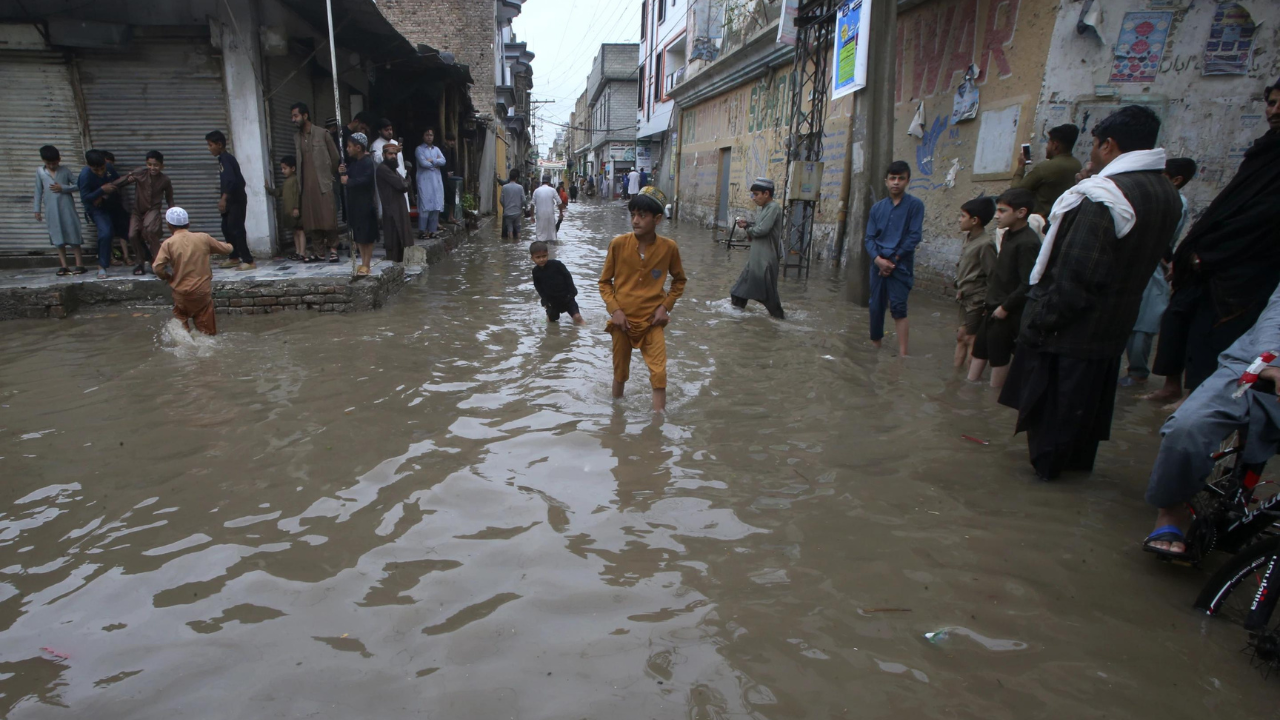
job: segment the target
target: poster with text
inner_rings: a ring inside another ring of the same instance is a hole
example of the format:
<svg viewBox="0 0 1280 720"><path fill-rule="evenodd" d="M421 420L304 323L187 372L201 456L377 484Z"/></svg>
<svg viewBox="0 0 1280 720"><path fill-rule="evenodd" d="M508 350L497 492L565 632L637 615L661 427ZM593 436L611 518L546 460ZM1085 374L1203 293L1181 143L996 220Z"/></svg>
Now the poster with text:
<svg viewBox="0 0 1280 720"><path fill-rule="evenodd" d="M1115 59L1110 79L1110 83L1149 83L1155 81L1172 22L1173 14L1168 12L1131 12L1125 14L1120 33L1115 49Z"/></svg>
<svg viewBox="0 0 1280 720"><path fill-rule="evenodd" d="M1256 25L1247 9L1234 2L1225 2L1217 6L1204 52L1203 75L1246 75L1251 62Z"/></svg>
<svg viewBox="0 0 1280 720"><path fill-rule="evenodd" d="M869 48L867 43L871 0L844 0L838 8L836 20L833 67L833 86L832 99L840 98L866 86L867 62Z"/></svg>

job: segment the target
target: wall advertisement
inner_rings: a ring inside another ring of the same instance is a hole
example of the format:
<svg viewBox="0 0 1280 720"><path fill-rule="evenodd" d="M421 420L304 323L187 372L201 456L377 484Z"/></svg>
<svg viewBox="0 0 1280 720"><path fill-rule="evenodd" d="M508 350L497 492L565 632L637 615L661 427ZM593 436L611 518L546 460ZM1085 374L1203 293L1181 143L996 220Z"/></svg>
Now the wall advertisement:
<svg viewBox="0 0 1280 720"><path fill-rule="evenodd" d="M866 87L867 67L869 46L867 42L872 0L844 0L838 8L836 21L833 64L833 86L832 99L837 99Z"/></svg>

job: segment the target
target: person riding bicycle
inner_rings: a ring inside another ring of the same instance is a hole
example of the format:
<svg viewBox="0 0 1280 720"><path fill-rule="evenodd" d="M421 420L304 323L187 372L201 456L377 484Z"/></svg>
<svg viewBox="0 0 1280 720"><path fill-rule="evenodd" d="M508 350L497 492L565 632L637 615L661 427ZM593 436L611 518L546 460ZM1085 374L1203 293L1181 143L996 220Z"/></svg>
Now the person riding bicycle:
<svg viewBox="0 0 1280 720"><path fill-rule="evenodd" d="M1233 396L1245 371L1263 353L1280 350L1280 289L1276 289L1255 325L1219 356L1217 371L1204 381L1166 421L1161 431L1163 439L1149 479L1145 500L1157 508L1156 528L1143 543L1144 549L1164 557L1175 559L1190 556L1185 537L1193 518L1187 503L1201 490L1215 462L1212 456L1227 436L1247 423L1249 428L1242 463L1262 463L1274 455L1280 440L1280 405L1272 395L1249 391L1237 398ZM1261 370L1259 381L1280 382L1280 358Z"/></svg>

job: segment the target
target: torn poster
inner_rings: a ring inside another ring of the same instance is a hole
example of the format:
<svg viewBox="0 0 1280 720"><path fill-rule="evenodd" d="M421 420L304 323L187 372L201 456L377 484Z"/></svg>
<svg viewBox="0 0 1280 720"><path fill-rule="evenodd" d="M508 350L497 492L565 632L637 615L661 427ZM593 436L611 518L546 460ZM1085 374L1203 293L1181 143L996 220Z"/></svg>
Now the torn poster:
<svg viewBox="0 0 1280 720"><path fill-rule="evenodd" d="M1224 2L1216 8L1214 18L1205 47L1203 62L1203 75L1246 75L1251 62L1256 25L1248 11L1237 2Z"/></svg>
<svg viewBox="0 0 1280 720"><path fill-rule="evenodd" d="M923 139L925 133L924 122L924 106L923 101L921 101L911 122L909 123L907 131L908 135Z"/></svg>
<svg viewBox="0 0 1280 720"><path fill-rule="evenodd" d="M979 89L976 83L976 78L978 74L978 69L976 65L970 65L962 82L957 88L953 101L953 112L951 118L951 125L976 119L978 113L979 99Z"/></svg>
<svg viewBox="0 0 1280 720"><path fill-rule="evenodd" d="M1125 14L1115 49L1115 59L1110 78L1110 83L1149 83L1155 80L1172 22L1172 12L1131 12Z"/></svg>

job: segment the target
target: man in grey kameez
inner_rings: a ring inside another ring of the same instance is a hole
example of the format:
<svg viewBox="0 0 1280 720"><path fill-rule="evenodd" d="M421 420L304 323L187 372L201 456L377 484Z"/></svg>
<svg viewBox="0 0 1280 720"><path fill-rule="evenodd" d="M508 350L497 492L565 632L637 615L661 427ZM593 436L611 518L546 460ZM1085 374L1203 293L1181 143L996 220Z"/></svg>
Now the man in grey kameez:
<svg viewBox="0 0 1280 720"><path fill-rule="evenodd" d="M731 292L731 300L734 307L745 308L749 300L756 300L766 307L771 316L782 320L785 316L777 290L779 266L779 251L783 226L781 206L774 198L774 182L765 178L757 178L751 187L752 200L759 208L754 223L738 219L737 226L743 229L752 242L747 264Z"/></svg>
<svg viewBox="0 0 1280 720"><path fill-rule="evenodd" d="M1186 555L1185 534L1192 520L1186 503L1200 491L1215 462L1211 455L1228 435L1247 422L1250 429L1242 462L1256 463L1265 461L1275 454L1280 434L1280 406L1276 396L1249 390L1239 398L1232 397L1242 375L1252 362L1266 351L1280 351L1280 291L1279 287L1272 295L1255 325L1218 357L1218 370L1204 381L1166 421L1161 431L1163 439L1149 479L1145 500L1158 509L1156 528L1144 543L1147 549L1163 555ZM1261 378L1274 381L1280 378L1280 359L1263 370Z"/></svg>

